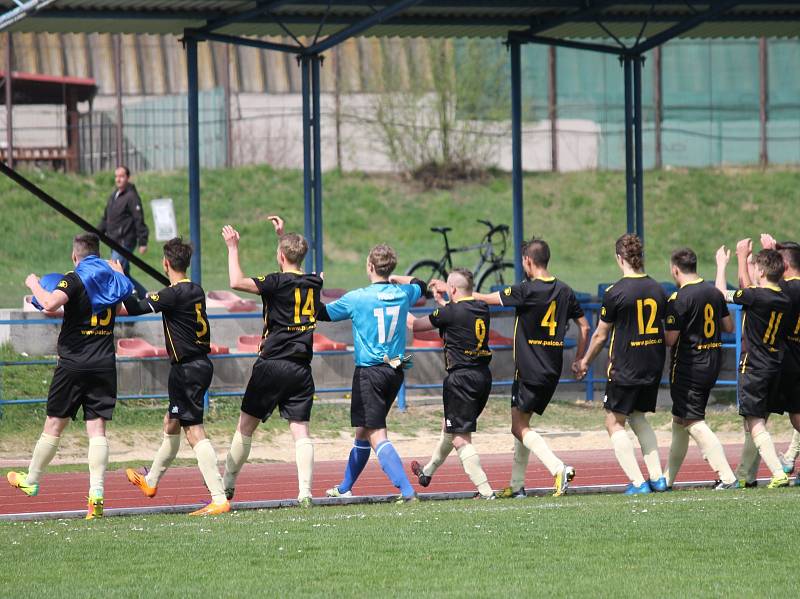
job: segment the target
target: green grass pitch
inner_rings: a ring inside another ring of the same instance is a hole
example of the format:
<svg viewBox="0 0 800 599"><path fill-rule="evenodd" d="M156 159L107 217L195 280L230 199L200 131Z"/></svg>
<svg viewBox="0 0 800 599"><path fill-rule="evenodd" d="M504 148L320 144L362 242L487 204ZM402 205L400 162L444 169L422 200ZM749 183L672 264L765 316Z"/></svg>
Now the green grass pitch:
<svg viewBox="0 0 800 599"><path fill-rule="evenodd" d="M796 557L800 549L800 537L791 522L796 518L800 488L771 491L764 489L730 492L682 491L639 498L616 495L574 496L495 501L435 501L401 505L365 505L236 512L212 519L194 519L184 515L118 517L92 522L77 520L0 523L0 588L5 596L179 596L183 597L430 596L475 597L502 596L608 596L788 596L797 591Z"/></svg>

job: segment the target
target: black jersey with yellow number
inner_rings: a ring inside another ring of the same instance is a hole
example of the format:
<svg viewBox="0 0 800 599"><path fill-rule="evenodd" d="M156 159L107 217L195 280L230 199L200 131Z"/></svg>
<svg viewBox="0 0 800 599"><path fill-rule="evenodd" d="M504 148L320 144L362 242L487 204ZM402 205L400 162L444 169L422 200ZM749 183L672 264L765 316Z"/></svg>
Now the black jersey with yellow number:
<svg viewBox="0 0 800 599"><path fill-rule="evenodd" d="M261 346L261 357L267 359L289 359L310 361L313 355L313 332L316 327L317 313L321 307L320 294L323 282L318 275L295 272L284 272L253 278L263 302L264 325L263 338Z"/></svg>
<svg viewBox="0 0 800 599"><path fill-rule="evenodd" d="M113 370L115 365L114 330L116 308L109 308L98 314L93 314L90 299L79 276L72 271L63 276L56 288L65 293L69 298L64 307L64 317L57 344L58 360L59 366L75 371Z"/></svg>
<svg viewBox="0 0 800 599"><path fill-rule="evenodd" d="M514 332L514 357L517 378L534 385L550 386L557 383L562 371L564 340L569 320L583 317L584 313L578 302L572 289L564 283L554 278L543 279L538 278L505 288L500 294L502 305L515 307L516 313Z"/></svg>
<svg viewBox="0 0 800 599"><path fill-rule="evenodd" d="M732 293L732 301L744 307L744 315L742 336L743 350L740 368L742 373L754 371L775 372L781 369L784 352L786 334L789 328L789 320L792 310L792 305L788 296L783 293L778 286L742 288Z"/></svg>
<svg viewBox="0 0 800 599"><path fill-rule="evenodd" d="M669 298L666 309L665 330L680 332L678 340L671 352L672 362L670 373L670 380L673 384L677 381L705 387L712 386L717 380L721 366L722 349L721 330L721 320L730 315L723 294L712 284L700 278L684 285Z"/></svg>
<svg viewBox="0 0 800 599"><path fill-rule="evenodd" d="M491 360L492 354L488 346L488 334L490 327L490 313L488 305L484 302L475 300L469 296L449 303L442 307L436 309L429 317L431 324L438 328L440 335L444 341L445 362L446 370L451 371L458 368L488 365Z"/></svg>
<svg viewBox="0 0 800 599"><path fill-rule="evenodd" d="M796 373L800 371L800 277L794 277L781 281L780 287L784 294L788 296L791 302L792 306L791 312L787 316L786 347L783 362L783 371Z"/></svg>
<svg viewBox="0 0 800 599"><path fill-rule="evenodd" d="M155 293L150 293L142 300L130 298L124 302L129 314L134 315L150 312L161 312L166 346L172 363L184 363L210 352L210 327L206 312L206 302L205 293L201 286L185 279Z"/></svg>
<svg viewBox="0 0 800 599"><path fill-rule="evenodd" d="M625 276L607 290L603 298L600 319L613 326L609 348L608 380L622 386L649 385L658 382L662 375L665 358L663 327L666 299L664 291L660 284L645 274Z"/></svg>

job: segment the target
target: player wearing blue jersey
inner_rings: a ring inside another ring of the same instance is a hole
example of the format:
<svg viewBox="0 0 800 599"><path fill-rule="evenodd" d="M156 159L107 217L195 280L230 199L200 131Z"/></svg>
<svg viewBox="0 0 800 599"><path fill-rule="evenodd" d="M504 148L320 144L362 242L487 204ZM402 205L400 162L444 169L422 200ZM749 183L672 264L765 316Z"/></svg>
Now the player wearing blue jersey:
<svg viewBox="0 0 800 599"><path fill-rule="evenodd" d="M407 361L405 353L407 309L428 291L425 282L409 277L390 277L397 264L397 255L391 247L382 243L371 249L366 264L366 271L371 285L349 292L336 301L323 306L318 315L318 320L329 321L352 320L355 367L352 381L351 424L355 429L355 439L342 482L326 492L329 497L350 496L352 487L368 461L371 448L375 451L381 466L389 479L401 492L401 501L413 500L416 495L406 475L400 458L387 436L386 417L403 382L403 368Z"/></svg>

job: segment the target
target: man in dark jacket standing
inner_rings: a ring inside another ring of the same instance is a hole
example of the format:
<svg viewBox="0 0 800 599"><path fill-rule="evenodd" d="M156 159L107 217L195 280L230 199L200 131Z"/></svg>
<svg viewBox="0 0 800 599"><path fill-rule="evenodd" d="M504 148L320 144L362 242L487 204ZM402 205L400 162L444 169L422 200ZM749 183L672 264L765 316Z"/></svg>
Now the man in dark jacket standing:
<svg viewBox="0 0 800 599"><path fill-rule="evenodd" d="M116 188L109 197L103 216L98 226L99 230L130 251L138 245L139 254L144 254L147 250L149 230L144 220L142 203L135 186L129 180L131 171L125 166L118 166L115 171L115 184ZM144 298L147 291L140 283L130 276L130 266L127 259L112 249L111 259L120 261L126 274L134 285L135 291L140 298Z"/></svg>

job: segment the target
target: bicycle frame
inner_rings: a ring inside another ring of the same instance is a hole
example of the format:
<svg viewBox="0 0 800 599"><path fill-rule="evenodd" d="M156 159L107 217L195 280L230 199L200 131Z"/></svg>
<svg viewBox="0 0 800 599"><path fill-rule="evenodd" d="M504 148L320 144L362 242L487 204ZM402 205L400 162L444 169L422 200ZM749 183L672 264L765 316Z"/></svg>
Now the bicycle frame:
<svg viewBox="0 0 800 599"><path fill-rule="evenodd" d="M454 248L450 246L446 231L442 233L445 244L445 253L439 261L439 266L440 272L449 272L453 270L453 265L452 254L477 250L486 250L480 253L479 261L473 269L473 276L477 279L480 273L486 264L496 264L503 261L505 252L499 255L495 254L493 245L491 242L491 235L497 231L490 229L487 241L472 245ZM485 258L488 255L490 259Z"/></svg>

